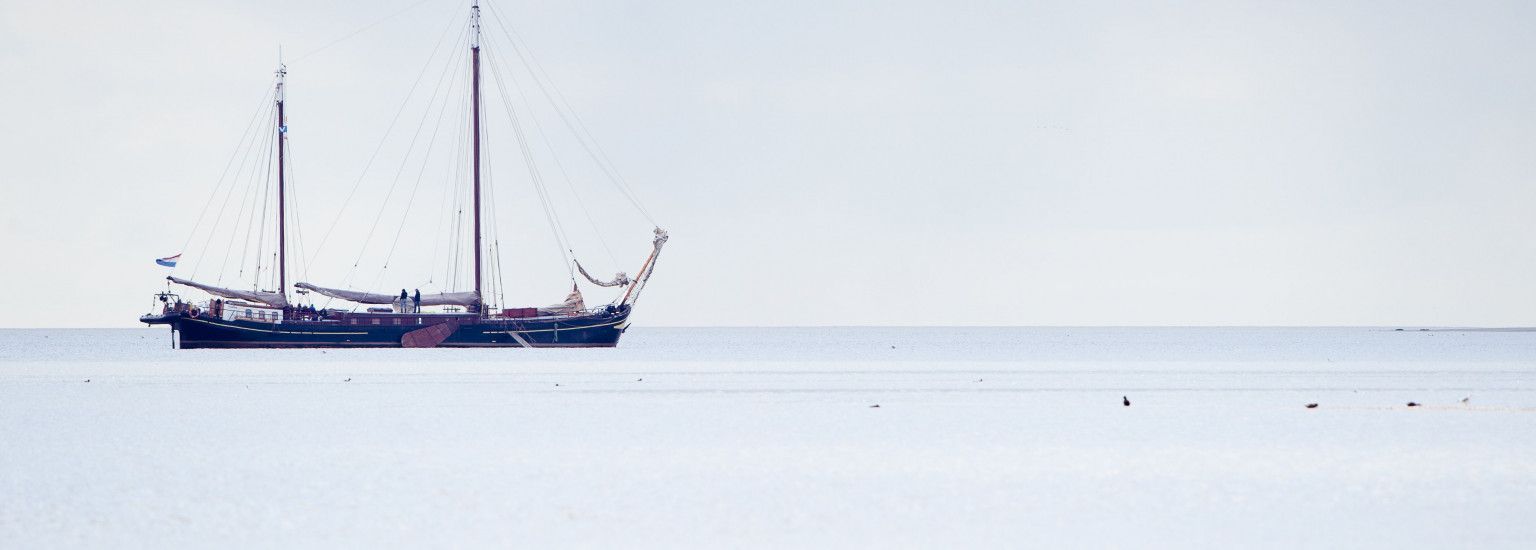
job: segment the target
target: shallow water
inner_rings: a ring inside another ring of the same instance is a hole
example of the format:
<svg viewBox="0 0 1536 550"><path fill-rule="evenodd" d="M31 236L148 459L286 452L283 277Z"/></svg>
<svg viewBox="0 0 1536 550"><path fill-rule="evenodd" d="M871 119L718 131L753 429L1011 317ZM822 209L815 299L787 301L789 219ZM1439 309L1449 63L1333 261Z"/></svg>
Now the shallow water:
<svg viewBox="0 0 1536 550"><path fill-rule="evenodd" d="M937 328L636 329L612 350L170 350L166 330L0 331L0 540L17 547L98 546L722 546L924 547L1052 545L1131 547L1447 546L1530 547L1536 539L1536 333L1355 328Z"/></svg>

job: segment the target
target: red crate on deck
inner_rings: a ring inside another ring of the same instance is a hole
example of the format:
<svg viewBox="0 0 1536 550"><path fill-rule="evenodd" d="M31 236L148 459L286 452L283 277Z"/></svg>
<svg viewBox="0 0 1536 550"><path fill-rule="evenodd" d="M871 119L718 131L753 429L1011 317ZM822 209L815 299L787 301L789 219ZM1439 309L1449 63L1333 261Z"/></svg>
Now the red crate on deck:
<svg viewBox="0 0 1536 550"><path fill-rule="evenodd" d="M537 308L509 308L503 310L503 317L514 318L537 317L538 313Z"/></svg>

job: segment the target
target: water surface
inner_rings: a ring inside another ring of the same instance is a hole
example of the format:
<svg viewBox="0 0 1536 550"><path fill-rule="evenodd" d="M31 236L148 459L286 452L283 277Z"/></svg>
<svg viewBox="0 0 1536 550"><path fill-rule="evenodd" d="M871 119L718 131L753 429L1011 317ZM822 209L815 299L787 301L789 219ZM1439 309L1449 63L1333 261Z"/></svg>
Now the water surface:
<svg viewBox="0 0 1536 550"><path fill-rule="evenodd" d="M22 547L93 546L744 546L924 547L1049 545L1142 547L1447 546L1527 547L1536 542L1536 428L1536 333L1362 328L916 328L633 329L615 350L170 350L165 330L0 331L0 540Z"/></svg>

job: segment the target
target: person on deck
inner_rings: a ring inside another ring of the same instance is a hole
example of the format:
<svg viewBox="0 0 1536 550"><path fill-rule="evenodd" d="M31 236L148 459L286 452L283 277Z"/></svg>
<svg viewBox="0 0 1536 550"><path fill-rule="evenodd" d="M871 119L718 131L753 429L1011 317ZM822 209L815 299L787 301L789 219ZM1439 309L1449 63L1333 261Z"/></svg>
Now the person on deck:
<svg viewBox="0 0 1536 550"><path fill-rule="evenodd" d="M420 313L421 294L419 289L415 289L414 294L412 298L413 304L413 312Z"/></svg>

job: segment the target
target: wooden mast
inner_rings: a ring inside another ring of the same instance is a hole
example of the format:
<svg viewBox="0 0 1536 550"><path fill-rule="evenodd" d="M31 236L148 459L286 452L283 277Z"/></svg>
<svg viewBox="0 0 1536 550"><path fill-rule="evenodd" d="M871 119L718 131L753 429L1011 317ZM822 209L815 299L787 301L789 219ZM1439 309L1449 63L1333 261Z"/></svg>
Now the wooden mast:
<svg viewBox="0 0 1536 550"><path fill-rule="evenodd" d="M476 303L476 311L484 317L484 297L482 285L481 203L481 180L480 165L481 161L480 72L480 8L477 0L473 0L472 9L472 25L474 35L472 45L472 94L473 158L474 259Z"/></svg>
<svg viewBox="0 0 1536 550"><path fill-rule="evenodd" d="M284 296L286 303L286 252L285 179L285 148L286 126L284 111L285 94L284 89L284 82L287 68L282 64L280 55L275 96L276 101L277 127L276 143L278 167L277 175L279 251L279 265L278 269L279 283L277 291Z"/></svg>

